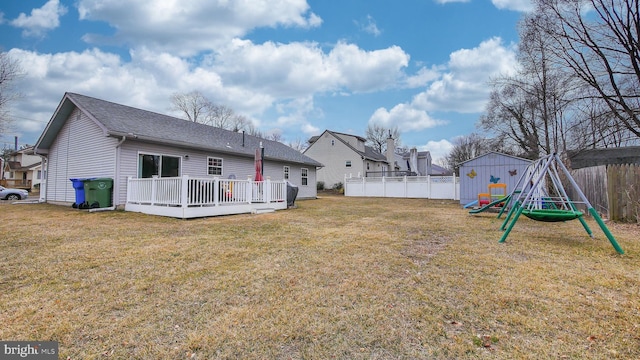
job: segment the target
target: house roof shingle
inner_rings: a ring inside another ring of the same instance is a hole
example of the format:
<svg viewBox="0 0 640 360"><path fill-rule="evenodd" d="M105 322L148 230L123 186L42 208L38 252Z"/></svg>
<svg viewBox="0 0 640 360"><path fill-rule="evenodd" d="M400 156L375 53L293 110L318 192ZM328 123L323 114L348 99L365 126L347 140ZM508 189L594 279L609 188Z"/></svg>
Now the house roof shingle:
<svg viewBox="0 0 640 360"><path fill-rule="evenodd" d="M226 153L249 157L253 157L256 150L262 142L264 148L265 160L277 160L319 167L323 165L322 164L282 143L206 125L192 122L170 116L111 102L75 93L66 93L36 145L36 152L44 153L52 144L56 136L75 107L79 108L100 126L106 135L118 137L131 137L141 141L159 143L179 147Z"/></svg>

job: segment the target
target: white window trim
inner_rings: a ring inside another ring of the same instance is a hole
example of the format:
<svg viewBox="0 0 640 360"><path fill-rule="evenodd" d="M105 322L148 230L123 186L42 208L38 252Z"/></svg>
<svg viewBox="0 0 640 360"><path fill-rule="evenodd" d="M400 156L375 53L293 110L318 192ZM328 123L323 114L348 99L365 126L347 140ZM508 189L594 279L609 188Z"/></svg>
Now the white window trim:
<svg viewBox="0 0 640 360"><path fill-rule="evenodd" d="M283 166L283 176L284 180L288 180L290 177L290 167L288 166Z"/></svg>
<svg viewBox="0 0 640 360"><path fill-rule="evenodd" d="M182 174L183 166L182 160L183 161L182 157L180 155L176 155L161 153L148 152L142 151L138 151L137 160L136 159L137 165L136 163L138 177L142 176L141 175L140 160L140 155L144 155L159 156L160 158L159 170L161 171L162 167L162 157L164 156L168 157L177 158L179 159L178 172L178 176L179 178ZM160 174L156 175L161 178L161 173Z"/></svg>
<svg viewBox="0 0 640 360"><path fill-rule="evenodd" d="M308 168L301 168L301 186L309 186L309 173ZM307 180L307 184L305 185L302 180L306 178ZM304 175L306 172L306 176Z"/></svg>
<svg viewBox="0 0 640 360"><path fill-rule="evenodd" d="M224 174L224 159L220 157L210 156L208 156L207 159L206 165L207 167L206 172L207 176L213 176L217 177L218 176L222 177ZM209 160L211 159L215 159L220 160L220 167L219 165L220 170L220 174L210 174L209 172L209 167L218 168L217 166L213 166L209 165Z"/></svg>

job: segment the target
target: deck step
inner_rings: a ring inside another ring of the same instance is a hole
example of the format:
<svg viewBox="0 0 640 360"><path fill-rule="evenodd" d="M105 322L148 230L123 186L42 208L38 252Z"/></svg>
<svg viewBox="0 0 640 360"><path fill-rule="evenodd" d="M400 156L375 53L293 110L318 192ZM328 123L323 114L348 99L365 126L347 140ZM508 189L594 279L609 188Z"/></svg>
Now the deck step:
<svg viewBox="0 0 640 360"><path fill-rule="evenodd" d="M253 214L257 214L268 213L275 212L275 209L273 208L259 208L257 209L253 209L252 212Z"/></svg>

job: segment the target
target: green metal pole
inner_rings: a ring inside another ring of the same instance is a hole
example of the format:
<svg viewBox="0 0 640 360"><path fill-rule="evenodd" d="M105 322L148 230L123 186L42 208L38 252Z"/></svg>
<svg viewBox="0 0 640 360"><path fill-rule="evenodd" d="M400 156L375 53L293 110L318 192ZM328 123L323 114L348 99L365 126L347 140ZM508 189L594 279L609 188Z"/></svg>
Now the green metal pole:
<svg viewBox="0 0 640 360"><path fill-rule="evenodd" d="M580 217L578 217L579 220L585 229L589 236L593 238L593 234L591 230L586 222L581 215Z"/></svg>
<svg viewBox="0 0 640 360"><path fill-rule="evenodd" d="M516 222L519 217L523 211L525 209L521 206L519 206L513 219L509 226L507 228L499 242L500 243L501 243L505 242L508 235L512 229Z"/></svg>
<svg viewBox="0 0 640 360"><path fill-rule="evenodd" d="M588 225L581 215L580 217L578 217L579 220L590 237L593 238L593 233ZM571 207L572 211L577 212L578 210L573 201L569 201L569 206Z"/></svg>
<svg viewBox="0 0 640 360"><path fill-rule="evenodd" d="M520 202L518 201L516 201L510 209L500 229L504 231L507 224L513 215L513 214L518 207L520 206Z"/></svg>
<svg viewBox="0 0 640 360"><path fill-rule="evenodd" d="M589 207L589 212L594 218L612 245L619 254L624 254L624 251L617 242L603 221L593 207Z"/></svg>
<svg viewBox="0 0 640 360"><path fill-rule="evenodd" d="M497 217L498 218L500 218L504 212L507 207L514 201L514 195L518 194L521 192L518 190L513 192L507 196L506 200ZM510 209L512 208L511 206Z"/></svg>

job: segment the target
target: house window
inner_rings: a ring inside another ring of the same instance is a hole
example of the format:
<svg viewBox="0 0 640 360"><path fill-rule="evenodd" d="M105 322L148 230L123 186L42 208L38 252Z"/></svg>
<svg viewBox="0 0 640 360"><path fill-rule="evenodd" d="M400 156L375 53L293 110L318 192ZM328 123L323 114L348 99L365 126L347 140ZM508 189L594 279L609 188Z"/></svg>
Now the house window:
<svg viewBox="0 0 640 360"><path fill-rule="evenodd" d="M335 144L335 140L332 139L331 142L331 146L334 146Z"/></svg>
<svg viewBox="0 0 640 360"><path fill-rule="evenodd" d="M346 167L351 167L352 165L350 160L347 160L345 164Z"/></svg>
<svg viewBox="0 0 640 360"><path fill-rule="evenodd" d="M367 170L370 170L370 164L371 163L367 162Z"/></svg>
<svg viewBox="0 0 640 360"><path fill-rule="evenodd" d="M223 163L223 159L221 158L208 157L208 165L207 171L208 175L211 175L220 176L223 174L222 167Z"/></svg>
<svg viewBox="0 0 640 360"><path fill-rule="evenodd" d="M42 170L37 170L37 179L42 179Z"/></svg>
<svg viewBox="0 0 640 360"><path fill-rule="evenodd" d="M162 155L139 154L138 175L141 178L149 178L154 176L165 177L178 177L180 172L180 158L178 157Z"/></svg>
<svg viewBox="0 0 640 360"><path fill-rule="evenodd" d="M304 186L308 185L308 169L305 168L301 168L301 184Z"/></svg>
<svg viewBox="0 0 640 360"><path fill-rule="evenodd" d="M289 178L289 174L290 170L289 166L284 166L283 170L284 172L284 180L288 180Z"/></svg>

